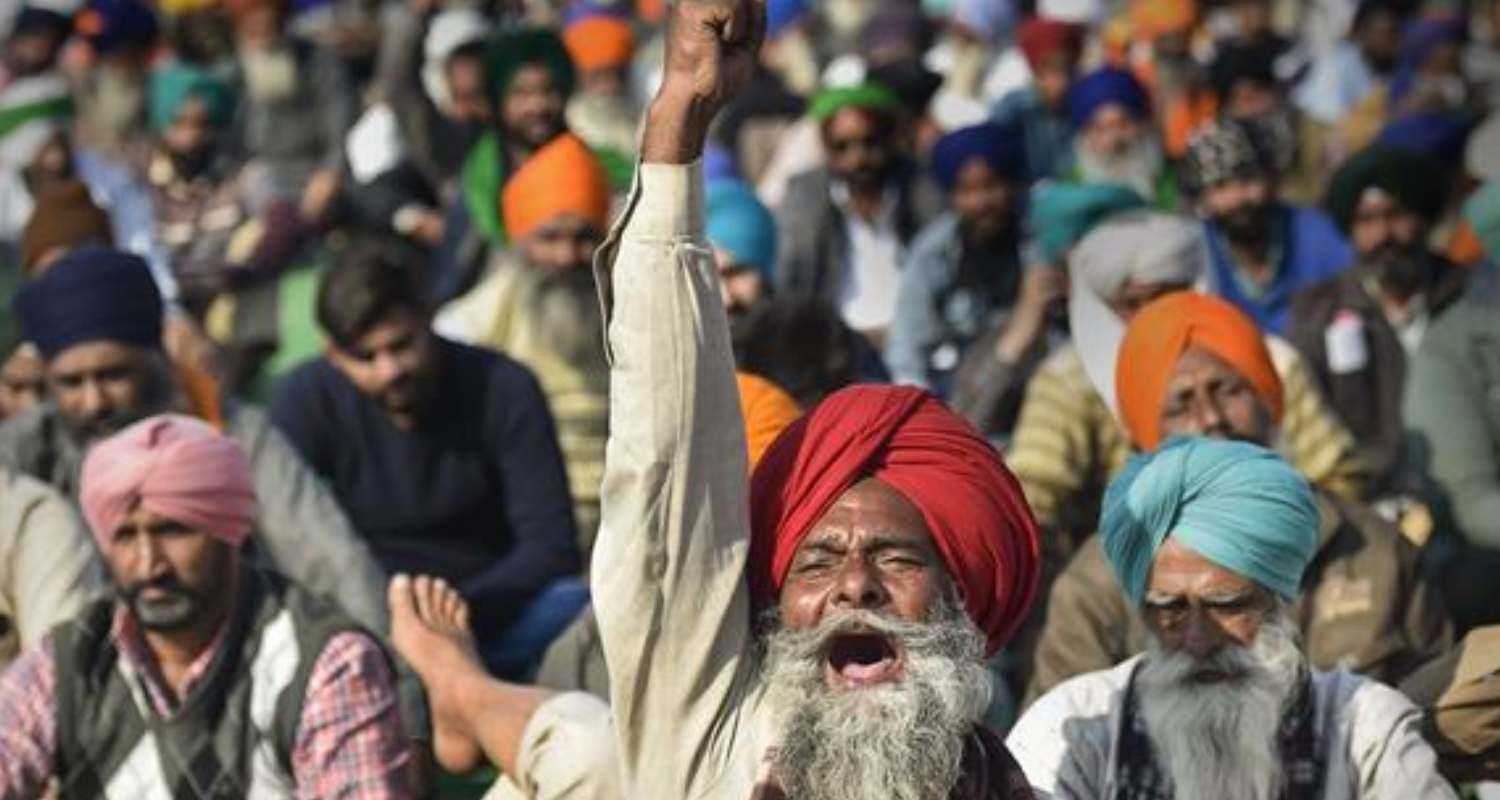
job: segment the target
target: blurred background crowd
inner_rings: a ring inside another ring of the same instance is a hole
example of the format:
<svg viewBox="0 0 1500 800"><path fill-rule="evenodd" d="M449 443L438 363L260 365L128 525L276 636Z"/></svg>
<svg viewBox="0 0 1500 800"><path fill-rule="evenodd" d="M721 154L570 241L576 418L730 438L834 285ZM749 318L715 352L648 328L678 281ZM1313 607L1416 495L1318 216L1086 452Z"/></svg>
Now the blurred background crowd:
<svg viewBox="0 0 1500 800"><path fill-rule="evenodd" d="M1217 296L1256 325L1280 379L1270 429L1249 433L1230 420L1197 419L1199 431L1274 443L1334 508L1305 625L1311 659L1400 683L1469 632L1500 621L1500 158L1500 0L768 0L768 37L749 88L718 118L703 161L706 225L729 311L752 461L786 423L839 387L864 380L920 385L941 397L1001 447L1044 531L1050 600L995 667L1008 692L993 714L1002 727L1025 698L1133 653L1129 632L1087 604L1114 591L1093 535L1103 487L1143 441L1119 423L1137 391L1116 367L1127 323L1157 296L1186 288ZM479 644L496 675L599 687L585 573L598 520L610 391L593 257L630 194L641 114L660 80L664 0L3 0L0 33L0 464L70 497L88 443L169 407L190 412L229 432L250 452L262 505L258 546L269 561L380 628L385 574L403 571L443 575L474 605ZM66 610L69 557L54 547L32 557L0 601L0 660Z"/></svg>

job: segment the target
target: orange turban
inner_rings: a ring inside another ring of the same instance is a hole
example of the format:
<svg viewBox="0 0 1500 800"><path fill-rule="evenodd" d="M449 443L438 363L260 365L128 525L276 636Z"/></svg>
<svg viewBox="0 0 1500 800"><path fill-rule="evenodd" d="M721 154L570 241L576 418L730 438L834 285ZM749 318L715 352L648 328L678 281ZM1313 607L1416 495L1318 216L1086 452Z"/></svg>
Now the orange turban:
<svg viewBox="0 0 1500 800"><path fill-rule="evenodd" d="M608 179L602 166L584 143L571 133L563 133L535 152L506 183L502 191L501 210L507 234L512 240L522 239L536 228L565 213L574 213L589 221L602 231L607 227L610 202Z"/></svg>
<svg viewBox="0 0 1500 800"><path fill-rule="evenodd" d="M1162 36L1187 33L1196 25L1198 17L1197 3L1192 0L1132 0L1129 11L1129 17L1134 29L1136 39L1153 40Z"/></svg>
<svg viewBox="0 0 1500 800"><path fill-rule="evenodd" d="M563 33L563 41L578 71L619 68L629 65L634 49L634 35L629 23L622 19L600 15L586 18L567 27Z"/></svg>
<svg viewBox="0 0 1500 800"><path fill-rule="evenodd" d="M801 416L801 411L794 399L778 386L770 381L750 373L736 372L742 415L744 420L751 469L756 465L765 451L784 429Z"/></svg>
<svg viewBox="0 0 1500 800"><path fill-rule="evenodd" d="M1120 413L1133 442L1144 450L1154 450L1161 440L1160 416L1170 374L1183 353L1192 346L1200 347L1228 363L1249 382L1268 407L1274 420L1280 421L1283 409L1282 386L1259 329L1251 319L1231 303L1214 296L1185 291L1172 293L1149 303L1132 318L1120 347L1116 373L1116 389Z"/></svg>

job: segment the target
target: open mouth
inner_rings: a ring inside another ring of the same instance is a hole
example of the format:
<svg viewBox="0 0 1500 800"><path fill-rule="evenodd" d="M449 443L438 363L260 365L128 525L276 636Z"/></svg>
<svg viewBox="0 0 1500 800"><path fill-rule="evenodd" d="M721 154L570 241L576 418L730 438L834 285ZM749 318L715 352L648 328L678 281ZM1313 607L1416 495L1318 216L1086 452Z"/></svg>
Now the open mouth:
<svg viewBox="0 0 1500 800"><path fill-rule="evenodd" d="M837 635L830 641L827 652L827 663L833 683L854 687L869 686L892 681L899 677L901 664L898 652L891 641L880 634L865 632L856 632Z"/></svg>

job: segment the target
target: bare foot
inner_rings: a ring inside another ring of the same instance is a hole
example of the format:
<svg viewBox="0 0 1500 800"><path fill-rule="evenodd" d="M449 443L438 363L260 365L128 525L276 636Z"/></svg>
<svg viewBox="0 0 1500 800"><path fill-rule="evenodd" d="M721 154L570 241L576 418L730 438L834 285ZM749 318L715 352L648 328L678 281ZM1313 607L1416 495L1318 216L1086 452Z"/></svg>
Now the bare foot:
<svg viewBox="0 0 1500 800"><path fill-rule="evenodd" d="M488 680L469 627L469 610L467 604L455 589L440 579L423 576L412 578L398 574L392 578L387 592L392 626L391 640L397 651L415 670L425 686L431 707L434 738L434 752L439 766L453 774L467 773L484 764L484 758L469 721L464 689L474 681Z"/></svg>

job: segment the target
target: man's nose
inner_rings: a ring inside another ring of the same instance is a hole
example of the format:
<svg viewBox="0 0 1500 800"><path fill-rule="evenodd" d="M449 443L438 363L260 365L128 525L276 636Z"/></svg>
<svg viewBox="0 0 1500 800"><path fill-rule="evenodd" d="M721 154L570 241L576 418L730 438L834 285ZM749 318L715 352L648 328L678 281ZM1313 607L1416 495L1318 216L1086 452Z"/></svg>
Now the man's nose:
<svg viewBox="0 0 1500 800"><path fill-rule="evenodd" d="M373 361L377 378L383 385L396 380L401 377L404 371L398 359L390 353L378 353Z"/></svg>
<svg viewBox="0 0 1500 800"><path fill-rule="evenodd" d="M1183 630L1181 642L1183 650L1195 659L1203 659L1213 655L1223 644L1224 635L1216 622L1200 610L1195 610L1190 613Z"/></svg>
<svg viewBox="0 0 1500 800"><path fill-rule="evenodd" d="M835 607L869 609L882 607L890 600L889 595L872 566L866 559L857 556L848 558L842 566L837 577L832 600Z"/></svg>
<svg viewBox="0 0 1500 800"><path fill-rule="evenodd" d="M90 419L97 419L107 415L111 409L108 396L98 382L93 380L86 380L79 388L79 404L85 418Z"/></svg>

